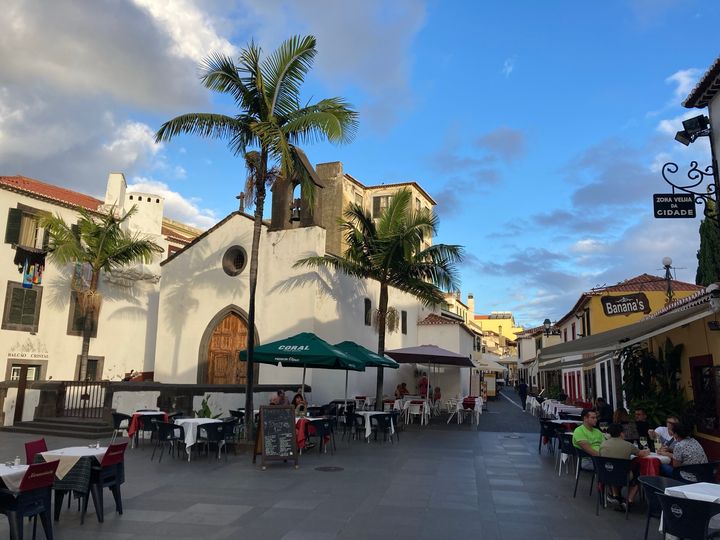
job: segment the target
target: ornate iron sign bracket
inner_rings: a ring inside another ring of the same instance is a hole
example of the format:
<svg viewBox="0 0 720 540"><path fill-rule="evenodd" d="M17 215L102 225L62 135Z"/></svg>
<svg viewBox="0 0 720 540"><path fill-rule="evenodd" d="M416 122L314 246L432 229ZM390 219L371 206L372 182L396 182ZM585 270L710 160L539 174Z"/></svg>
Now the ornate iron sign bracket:
<svg viewBox="0 0 720 540"><path fill-rule="evenodd" d="M709 165L704 168L700 168L698 162L693 160L690 164L690 168L687 172L688 181L682 180L682 174L679 176L681 181L675 181L673 175L677 174L679 170L679 166L673 162L665 163L662 168L662 177L672 188L674 194L677 190L691 195L697 204L704 203L704 217L714 220L720 228L720 218L718 210L718 183L713 166ZM709 212L710 202L715 206L715 212ZM704 192L695 188L702 188L702 186L706 187ZM706 185L706 178L710 180Z"/></svg>

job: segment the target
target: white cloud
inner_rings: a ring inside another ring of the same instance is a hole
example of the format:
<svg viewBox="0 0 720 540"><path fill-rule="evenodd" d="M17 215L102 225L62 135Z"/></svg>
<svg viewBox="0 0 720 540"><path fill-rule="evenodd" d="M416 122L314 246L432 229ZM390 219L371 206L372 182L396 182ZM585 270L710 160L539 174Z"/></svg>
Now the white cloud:
<svg viewBox="0 0 720 540"><path fill-rule="evenodd" d="M501 72L505 77L509 77L515 69L516 57L515 56L508 58L504 61L503 66Z"/></svg>
<svg viewBox="0 0 720 540"><path fill-rule="evenodd" d="M238 50L227 39L217 34L212 20L208 13L201 11L194 2L187 0L132 0L135 4L143 8L152 16L156 23L168 33L173 43L171 50L174 54L180 57L188 58L198 63L211 52L218 52L231 56L235 56Z"/></svg>
<svg viewBox="0 0 720 540"><path fill-rule="evenodd" d="M570 247L570 251L574 253L583 254L587 254L600 253L606 251L606 246L604 242L594 239L582 239L577 241Z"/></svg>
<svg viewBox="0 0 720 540"><path fill-rule="evenodd" d="M200 228L208 228L216 224L218 219L215 213L211 210L200 206L200 200L193 198L188 199L176 191L172 190L167 184L150 178L140 177L132 178L128 186L128 192L135 191L149 193L162 196L164 199L164 215L172 219Z"/></svg>
<svg viewBox="0 0 720 540"><path fill-rule="evenodd" d="M694 68L690 68L688 69L680 70L669 76L666 80L667 83L674 83L676 86L674 94L676 98L684 100L693 88L702 72L700 69Z"/></svg>

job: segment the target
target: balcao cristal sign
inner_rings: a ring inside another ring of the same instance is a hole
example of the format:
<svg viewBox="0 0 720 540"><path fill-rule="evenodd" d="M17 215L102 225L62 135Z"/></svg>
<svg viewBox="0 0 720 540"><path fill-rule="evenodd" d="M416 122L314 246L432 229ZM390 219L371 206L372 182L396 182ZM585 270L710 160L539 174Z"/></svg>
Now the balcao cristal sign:
<svg viewBox="0 0 720 540"><path fill-rule="evenodd" d="M695 204L695 200L692 195L684 194L653 194L654 214L654 218L696 218Z"/></svg>
<svg viewBox="0 0 720 540"><path fill-rule="evenodd" d="M650 303L644 293L636 293L620 296L605 296L601 297L601 302L605 316L627 315L635 313L650 313Z"/></svg>

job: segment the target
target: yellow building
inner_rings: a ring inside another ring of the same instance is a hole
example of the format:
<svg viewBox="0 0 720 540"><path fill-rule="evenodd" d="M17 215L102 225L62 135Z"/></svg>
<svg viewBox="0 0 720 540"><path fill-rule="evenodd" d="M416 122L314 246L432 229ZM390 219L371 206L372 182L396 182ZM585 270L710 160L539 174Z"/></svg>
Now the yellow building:
<svg viewBox="0 0 720 540"><path fill-rule="evenodd" d="M511 341L515 341L518 333L523 332L523 327L516 325L512 312L504 312L494 311L487 315L474 315L474 322L483 332L490 331Z"/></svg>
<svg viewBox="0 0 720 540"><path fill-rule="evenodd" d="M387 207L394 194L401 189L410 189L412 196L413 210L428 210L432 212L436 203L422 187L415 182L394 183L366 186L343 170L342 162L319 163L316 167L317 175L323 187L318 190L320 199L319 209L320 215L317 223L326 229L326 252L341 256L347 247L337 220L342 218L344 210L352 203L359 204L375 218ZM426 238L423 247L431 246L432 238Z"/></svg>

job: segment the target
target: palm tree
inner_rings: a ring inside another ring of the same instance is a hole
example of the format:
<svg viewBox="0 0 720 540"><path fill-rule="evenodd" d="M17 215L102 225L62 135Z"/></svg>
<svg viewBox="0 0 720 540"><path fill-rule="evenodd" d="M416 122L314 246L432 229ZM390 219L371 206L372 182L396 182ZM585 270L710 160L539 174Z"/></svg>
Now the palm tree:
<svg viewBox="0 0 720 540"><path fill-rule="evenodd" d="M295 267L328 267L350 276L378 281L381 286L377 312L378 354L383 355L385 351L385 340L388 309L388 290L390 286L414 296L427 306L442 305L445 301L442 290L456 290L458 283L456 264L462 260L463 250L462 246L439 244L423 248L423 240L436 234L438 227L438 218L428 210L413 211L411 207L412 196L409 189L403 189L397 192L376 222L360 205L351 204L344 213L344 221L339 221L348 245L343 258L328 255L304 258L296 262ZM376 407L381 408L383 393L383 369L377 367Z"/></svg>
<svg viewBox="0 0 720 540"><path fill-rule="evenodd" d="M77 209L80 217L76 225L69 225L58 215L47 215L40 219L40 224L49 234L48 257L52 262L62 266L71 263L87 265L90 270L89 283L79 286L75 279L73 284L76 294L83 325L80 370L87 365L90 341L93 329L95 315L99 310L103 298L97 291L101 273L119 269L137 262L152 262L154 254L164 252L162 248L154 242L136 235L132 235L123 229L122 224L136 212L136 206L122 216L117 216L113 206L106 214L94 215L82 207Z"/></svg>
<svg viewBox="0 0 720 540"><path fill-rule="evenodd" d="M258 266L258 256L267 184L276 179L301 183L306 197L311 197L313 183L308 170L303 165L297 144L327 139L335 143L346 143L352 139L357 128L357 114L341 97L329 98L303 106L300 101L300 89L317 53L315 37L311 36L295 36L285 41L275 52L261 60L262 50L252 42L240 52L237 65L230 57L219 54L211 54L201 65L201 80L205 88L232 96L238 111L235 116L212 113L190 113L179 116L163 124L156 134L156 142L168 141L180 134L192 134L208 138L225 139L234 154L245 156L248 174L254 189L254 226L250 259L246 388L245 411L253 411L253 383L254 375L253 352L255 344L256 293ZM254 426L252 414L246 414L246 435L251 439ZM252 147L258 149L249 156L247 150Z"/></svg>

